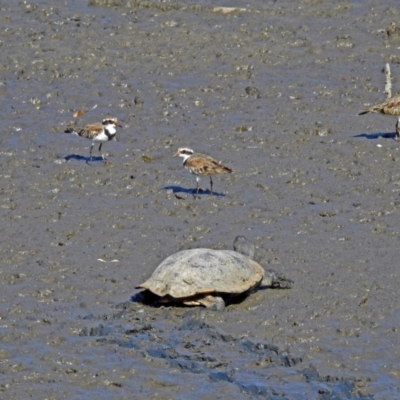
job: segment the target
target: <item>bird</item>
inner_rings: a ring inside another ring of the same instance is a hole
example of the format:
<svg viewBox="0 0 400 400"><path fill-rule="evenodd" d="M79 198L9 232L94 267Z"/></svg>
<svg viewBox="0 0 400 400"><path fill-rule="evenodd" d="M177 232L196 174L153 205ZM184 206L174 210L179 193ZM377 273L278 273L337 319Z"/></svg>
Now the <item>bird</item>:
<svg viewBox="0 0 400 400"><path fill-rule="evenodd" d="M386 115L395 116L399 116L396 125L396 133L395 140L400 140L400 95L396 95L389 98L385 101L381 103L362 109L358 115L362 115L370 113L380 113Z"/></svg>
<svg viewBox="0 0 400 400"><path fill-rule="evenodd" d="M380 114L399 116L400 114L400 95L396 95L394 96L389 98L385 101L381 103L362 109L358 115L363 115L369 113L382 113Z"/></svg>
<svg viewBox="0 0 400 400"><path fill-rule="evenodd" d="M71 133L79 136L84 138L92 140L92 144L90 150L90 164L92 161L92 153L93 147L95 143L100 143L98 149L103 161L107 160L101 152L102 144L113 139L117 133L116 128L118 127L123 128L118 122L117 118L109 117L104 119L103 119L102 123L89 124L79 129L69 128L64 131L66 133Z"/></svg>
<svg viewBox="0 0 400 400"><path fill-rule="evenodd" d="M210 176L210 192L213 196L213 184L212 175L221 174L232 173L233 169L227 167L218 162L211 157L205 154L199 153L195 153L192 149L188 148L179 148L173 157L179 156L183 158L183 165L188 171L196 176L197 185L195 198L198 199L200 176Z"/></svg>
<svg viewBox="0 0 400 400"><path fill-rule="evenodd" d="M395 22L391 22L389 26L386 31L388 38L398 38L400 34L400 29L396 24Z"/></svg>

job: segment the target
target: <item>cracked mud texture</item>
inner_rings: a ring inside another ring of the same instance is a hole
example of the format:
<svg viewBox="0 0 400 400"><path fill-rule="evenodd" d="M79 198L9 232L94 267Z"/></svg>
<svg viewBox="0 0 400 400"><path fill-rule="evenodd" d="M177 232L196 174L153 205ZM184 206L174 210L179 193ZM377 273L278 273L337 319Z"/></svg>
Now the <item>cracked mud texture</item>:
<svg viewBox="0 0 400 400"><path fill-rule="evenodd" d="M245 6L249 11L224 14L211 11L215 5L244 7L242 2L201 2L113 1L69 2L59 1L5 2L1 3L0 115L2 131L0 142L0 198L1 214L0 393L6 398L188 399L391 399L400 398L399 242L398 210L400 202L399 144L393 140L396 119L377 115L356 116L364 106L384 100L384 63L391 63L394 94L400 85L399 35L387 27L400 19L398 1L389 0L381 4L370 1L255 1ZM256 259L267 268L275 269L296 282L290 290L261 290L220 313L198 308L157 308L130 301L136 286L145 280L165 257L182 249L198 247L231 248L235 235L244 234L257 246ZM208 154L235 170L234 174L214 178L215 197L208 196L209 179L200 181L204 190L197 202L192 197L195 180L172 155L183 145ZM96 122L111 114L123 123L117 139L102 146L109 160L104 165L98 156L88 165L90 141L61 133L69 126ZM81 109L86 114L74 120L72 113Z"/></svg>

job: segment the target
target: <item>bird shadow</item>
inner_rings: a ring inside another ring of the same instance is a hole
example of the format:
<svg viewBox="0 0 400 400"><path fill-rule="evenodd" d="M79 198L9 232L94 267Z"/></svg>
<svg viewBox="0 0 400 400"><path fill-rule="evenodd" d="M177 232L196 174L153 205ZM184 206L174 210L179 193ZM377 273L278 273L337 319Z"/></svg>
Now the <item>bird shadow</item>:
<svg viewBox="0 0 400 400"><path fill-rule="evenodd" d="M90 157L75 154L71 154L66 156L63 158L67 161L72 160L80 161L84 161L87 163L85 164L91 165L90 161ZM103 160L103 158L99 156L95 157L92 157L92 162L104 161Z"/></svg>
<svg viewBox="0 0 400 400"><path fill-rule="evenodd" d="M190 194L194 196L195 198L196 194L196 189L187 189L179 186L171 185L172 186L167 186L163 187L163 190L172 190L173 194L180 194L178 193L186 194ZM199 189L199 196L207 195L211 195L211 191L209 189L203 190L205 189ZM225 194L213 191L213 196L218 197L225 197Z"/></svg>
<svg viewBox="0 0 400 400"><path fill-rule="evenodd" d="M358 138L362 137L367 139L372 140L377 139L381 137L387 139L391 139L395 140L396 136L396 133L394 132L378 132L376 133L364 133L356 135L353 135L353 137Z"/></svg>

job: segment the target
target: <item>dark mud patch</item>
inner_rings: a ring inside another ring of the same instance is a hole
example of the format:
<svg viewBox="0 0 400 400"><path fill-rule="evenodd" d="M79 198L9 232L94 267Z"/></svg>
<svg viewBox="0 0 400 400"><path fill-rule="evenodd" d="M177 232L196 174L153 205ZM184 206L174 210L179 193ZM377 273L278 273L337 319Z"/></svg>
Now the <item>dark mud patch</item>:
<svg viewBox="0 0 400 400"><path fill-rule="evenodd" d="M97 318L108 322L101 322L94 326L83 327L78 336L88 337L100 345L108 346L113 345L130 350L137 357L141 357L151 364L164 366L166 375L168 370L175 370L182 374L182 384L190 387L192 380L196 381L201 380L205 386L215 383L222 382L244 394L267 399L288 399L297 398L295 394L301 393L304 398L317 398L322 400L343 399L372 399L372 397L363 395L359 392L359 387L364 383L353 378L346 378L339 376L321 376L312 364L305 365L301 357L293 355L290 351L281 349L275 345L225 333L222 329L206 322L207 312L197 309L169 314L167 309L159 311L156 321L150 310L141 309L139 315L137 306L127 302L117 306L121 311ZM163 379L162 372L157 378Z"/></svg>

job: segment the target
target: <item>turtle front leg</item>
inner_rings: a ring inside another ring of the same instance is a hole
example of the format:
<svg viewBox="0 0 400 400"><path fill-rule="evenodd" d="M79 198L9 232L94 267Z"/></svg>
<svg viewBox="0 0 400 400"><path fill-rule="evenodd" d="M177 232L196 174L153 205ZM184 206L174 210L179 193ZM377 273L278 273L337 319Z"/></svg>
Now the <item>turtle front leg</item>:
<svg viewBox="0 0 400 400"><path fill-rule="evenodd" d="M225 307L225 303L222 297L210 295L205 296L205 297L198 299L198 303L199 303L209 309L215 311L222 311Z"/></svg>

